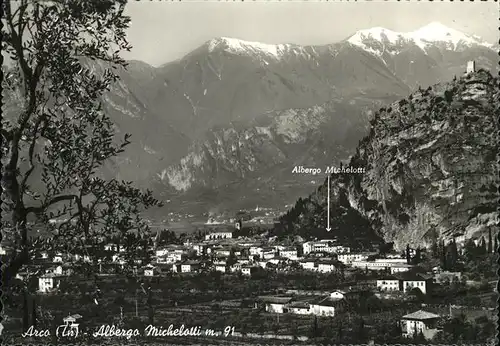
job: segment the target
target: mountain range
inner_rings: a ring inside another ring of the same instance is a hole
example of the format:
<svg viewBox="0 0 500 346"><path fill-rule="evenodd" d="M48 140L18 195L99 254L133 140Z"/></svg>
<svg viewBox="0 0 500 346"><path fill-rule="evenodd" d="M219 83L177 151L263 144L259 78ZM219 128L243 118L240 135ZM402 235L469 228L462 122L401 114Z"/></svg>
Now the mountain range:
<svg viewBox="0 0 500 346"><path fill-rule="evenodd" d="M141 61L130 61L126 69L117 69L120 79L104 97L103 106L116 125L117 133L132 133L132 143L125 152L106 167L105 174L134 182L139 186L153 189L159 197L171 201L166 208L194 213L231 209L235 210L257 206L282 207L307 194L321 182L306 177L291 174L292 168L297 165L319 166L334 165L347 161L354 153L359 141L367 134L374 110L407 96L419 86L425 87L463 74L467 60L475 60L478 67L491 70L497 68L496 47L477 38L446 27L438 23L432 23L411 33L398 33L382 28L363 29L340 42L319 46L302 46L291 44L271 45L224 37L212 39L180 59L155 68ZM92 61L91 68L100 73L107 67L105 63Z"/></svg>

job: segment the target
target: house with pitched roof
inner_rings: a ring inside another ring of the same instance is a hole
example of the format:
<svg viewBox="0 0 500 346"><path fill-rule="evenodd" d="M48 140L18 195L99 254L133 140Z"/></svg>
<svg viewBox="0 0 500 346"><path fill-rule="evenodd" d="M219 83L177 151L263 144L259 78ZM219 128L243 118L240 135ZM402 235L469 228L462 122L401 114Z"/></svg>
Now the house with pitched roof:
<svg viewBox="0 0 500 346"><path fill-rule="evenodd" d="M336 271L336 268L338 268L340 263L338 261L332 260L319 260L317 264L317 269L319 272L326 273L332 272Z"/></svg>
<svg viewBox="0 0 500 346"><path fill-rule="evenodd" d="M426 339L432 339L436 334L439 330L438 327L438 323L442 316L421 310L420 310L413 313L406 315L401 318L402 337L413 337L421 333Z"/></svg>
<svg viewBox="0 0 500 346"><path fill-rule="evenodd" d="M386 275L376 280L376 285L379 290L384 291L400 291L400 282L399 278L393 275Z"/></svg>
<svg viewBox="0 0 500 346"><path fill-rule="evenodd" d="M398 277L401 283L400 284L401 289L404 293L408 293L415 288L418 288L423 294L427 294L431 286L433 281L432 276L427 275L418 273L405 272L401 273L394 274Z"/></svg>
<svg viewBox="0 0 500 346"><path fill-rule="evenodd" d="M346 299L333 299L329 296L326 297L321 297L314 300L310 303L310 313L319 316L330 316L332 317L341 310L343 310L346 304Z"/></svg>
<svg viewBox="0 0 500 346"><path fill-rule="evenodd" d="M310 258L312 259L304 259L300 261L300 264L303 269L310 270L317 270L318 265L317 264L318 261L316 259Z"/></svg>
<svg viewBox="0 0 500 346"><path fill-rule="evenodd" d="M161 272L160 268L151 264L149 264L144 267L144 276L152 277L161 274Z"/></svg>
<svg viewBox="0 0 500 346"><path fill-rule="evenodd" d="M346 298L346 294L347 292L340 290L336 290L332 292L330 292L330 298L333 299L344 299Z"/></svg>
<svg viewBox="0 0 500 346"><path fill-rule="evenodd" d="M266 312L277 313L284 313L288 312L288 310L287 306L293 299L292 297L274 296L262 296L257 299L260 303L265 305L265 308Z"/></svg>
<svg viewBox="0 0 500 346"><path fill-rule="evenodd" d="M397 273L393 275L385 275L381 277L376 280L376 284L377 288L381 291L400 291L406 293L410 293L413 289L418 288L423 294L427 294L432 285L433 281L432 276L424 274L419 273L405 272Z"/></svg>

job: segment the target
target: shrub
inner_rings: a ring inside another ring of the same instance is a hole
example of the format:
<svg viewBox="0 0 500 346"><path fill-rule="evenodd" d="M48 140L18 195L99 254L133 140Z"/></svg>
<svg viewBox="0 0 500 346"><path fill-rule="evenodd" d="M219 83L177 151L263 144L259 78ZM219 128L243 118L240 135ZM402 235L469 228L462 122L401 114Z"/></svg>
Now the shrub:
<svg viewBox="0 0 500 346"><path fill-rule="evenodd" d="M453 92L451 90L447 90L444 92L444 96L447 103L450 104L452 102L453 98Z"/></svg>

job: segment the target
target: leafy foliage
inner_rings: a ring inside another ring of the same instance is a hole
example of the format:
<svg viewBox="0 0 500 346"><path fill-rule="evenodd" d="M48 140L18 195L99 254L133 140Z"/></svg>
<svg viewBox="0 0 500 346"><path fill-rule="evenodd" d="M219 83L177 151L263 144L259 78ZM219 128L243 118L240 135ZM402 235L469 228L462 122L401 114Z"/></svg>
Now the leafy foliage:
<svg viewBox="0 0 500 346"><path fill-rule="evenodd" d="M148 234L148 224L139 216L142 209L160 205L150 191L143 192L135 188L128 182L102 179L98 171L105 162L121 153L130 142L129 134L121 141L116 138L114 125L101 108L101 97L117 79L114 69L127 66L118 53L131 48L124 35L131 19L123 15L126 1L73 1L22 1L14 3L4 1L5 25L2 30L2 49L11 58L12 66L4 67L5 77L3 83L9 97L21 111L15 114L8 114L2 124L2 228L10 250L11 259L4 272L4 282L8 282L25 265L31 262L35 248L54 249L70 254L81 252L95 258L96 253L88 244L88 239L95 239L94 248L100 246L110 238L131 233L143 235ZM41 224L51 241L28 237ZM39 179L43 184L43 191L34 191L31 185Z"/></svg>

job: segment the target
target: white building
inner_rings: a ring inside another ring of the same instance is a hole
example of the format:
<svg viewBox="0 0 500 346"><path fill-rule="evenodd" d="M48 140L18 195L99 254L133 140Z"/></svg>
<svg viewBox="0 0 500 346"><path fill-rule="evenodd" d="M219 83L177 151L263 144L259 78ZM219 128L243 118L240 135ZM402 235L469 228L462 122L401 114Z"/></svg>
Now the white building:
<svg viewBox="0 0 500 346"><path fill-rule="evenodd" d="M371 270L384 270L388 269L395 268L395 272L400 272L407 271L414 266L398 262L384 261L372 261L360 260L358 261L352 261L351 264L354 267Z"/></svg>
<svg viewBox="0 0 500 346"><path fill-rule="evenodd" d="M322 240L316 241L311 241L303 243L303 251L304 255L314 252L340 253L346 253L350 252L350 248L337 244L335 240L331 239L326 239Z"/></svg>
<svg viewBox="0 0 500 346"><path fill-rule="evenodd" d="M285 249L286 247L282 245L274 245L276 246L271 246L276 250L274 251L278 252Z"/></svg>
<svg viewBox="0 0 500 346"><path fill-rule="evenodd" d="M73 256L75 261L80 261L87 262L87 263L91 261L90 256L88 255L82 255L76 254ZM54 262L56 262L55 260L54 258Z"/></svg>
<svg viewBox="0 0 500 346"><path fill-rule="evenodd" d="M79 314L76 314L65 317L63 320L64 325L65 323L65 329L68 328L71 335L77 335L78 333L79 323L76 323L76 321L83 317Z"/></svg>
<svg viewBox="0 0 500 346"><path fill-rule="evenodd" d="M170 251L163 255L157 257L157 263L163 263L172 264L183 260L186 258L186 254L182 252L178 251Z"/></svg>
<svg viewBox="0 0 500 346"><path fill-rule="evenodd" d="M252 256L261 256L263 251L263 248L259 246L251 246L249 249L249 254Z"/></svg>
<svg viewBox="0 0 500 346"><path fill-rule="evenodd" d="M207 244L194 244L192 247L193 250L196 251L196 255L198 256L202 256L203 255L208 254L209 245Z"/></svg>
<svg viewBox="0 0 500 346"><path fill-rule="evenodd" d="M215 271L220 271L218 272L226 273L228 270L227 266L224 262L224 264L215 264Z"/></svg>
<svg viewBox="0 0 500 346"><path fill-rule="evenodd" d="M262 254L261 258L264 259L271 259L275 257L276 253L275 249L273 248L264 248L262 252Z"/></svg>
<svg viewBox="0 0 500 346"><path fill-rule="evenodd" d="M161 249L156 249L155 253L156 257L161 257L165 256L169 253L169 249L167 248L159 248Z"/></svg>
<svg viewBox="0 0 500 346"><path fill-rule="evenodd" d="M113 243L109 243L104 245L104 249L105 251L109 251L118 252L118 245Z"/></svg>
<svg viewBox="0 0 500 346"><path fill-rule="evenodd" d="M225 257L230 256L231 250L230 248L220 248L218 249L214 249L213 252L218 256L220 256Z"/></svg>
<svg viewBox="0 0 500 346"><path fill-rule="evenodd" d="M82 316L78 314L74 314L76 315L70 315L62 319L65 324L70 324L74 326L78 326L79 325L74 323L79 319L83 317Z"/></svg>
<svg viewBox="0 0 500 346"><path fill-rule="evenodd" d="M277 265L279 263L283 260L285 259L283 258L271 258L266 261L266 265L268 263L274 264L272 265Z"/></svg>
<svg viewBox="0 0 500 346"><path fill-rule="evenodd" d="M49 268L46 270L46 274L52 274L60 276L67 276L71 274L72 272L71 268L69 268L65 265L60 265L53 267Z"/></svg>
<svg viewBox="0 0 500 346"><path fill-rule="evenodd" d="M386 263L403 264L407 264L407 259L405 258L379 258L374 260L374 262L381 263Z"/></svg>
<svg viewBox="0 0 500 346"><path fill-rule="evenodd" d="M340 290L337 290L330 293L330 298L334 300L338 300L345 299L345 292Z"/></svg>
<svg viewBox="0 0 500 346"><path fill-rule="evenodd" d="M64 276L51 273L50 274L46 274L41 276L38 280L39 288L39 292L43 293L47 293L56 290L65 276Z"/></svg>
<svg viewBox="0 0 500 346"><path fill-rule="evenodd" d="M63 255L62 253L59 253L55 254L55 255L52 260L53 263L62 263L63 261Z"/></svg>
<svg viewBox="0 0 500 346"><path fill-rule="evenodd" d="M112 256L112 262L116 263L123 266L125 264L125 260L123 258L121 254L115 254L113 255Z"/></svg>
<svg viewBox="0 0 500 346"><path fill-rule="evenodd" d="M236 272L241 271L241 270L243 266L241 263L237 262L235 263L231 266L231 270L232 272Z"/></svg>
<svg viewBox="0 0 500 346"><path fill-rule="evenodd" d="M309 241L302 244L303 248L303 252L305 256L306 255L312 252L323 252L328 246L328 242L326 241Z"/></svg>
<svg viewBox="0 0 500 346"><path fill-rule="evenodd" d="M311 314L310 305L308 302L304 302L301 301L297 302L292 302L292 303L288 305L288 311L293 314L303 315L307 315Z"/></svg>
<svg viewBox="0 0 500 346"><path fill-rule="evenodd" d="M400 289L400 280L396 277L387 276L387 277L379 279L377 279L376 284L378 289L382 291L399 291Z"/></svg>
<svg viewBox="0 0 500 346"><path fill-rule="evenodd" d="M266 269L268 261L258 261L257 263L261 268Z"/></svg>
<svg viewBox="0 0 500 346"><path fill-rule="evenodd" d="M377 280L377 286L380 290L385 291L401 291L405 293L409 293L412 289L417 288L424 294L427 294L430 286L432 282L432 278L428 278L427 276L420 274L414 274L405 272L403 273L399 273L395 275L389 276L384 277Z"/></svg>
<svg viewBox="0 0 500 346"><path fill-rule="evenodd" d="M18 272L15 277L15 278L20 280L23 281L29 277L29 274L27 272L21 271L23 272Z"/></svg>
<svg viewBox="0 0 500 346"><path fill-rule="evenodd" d="M211 232L205 236L205 240L209 240L226 239L232 239L232 231L214 231L216 232Z"/></svg>
<svg viewBox="0 0 500 346"><path fill-rule="evenodd" d="M301 265L303 269L310 270L318 270L317 260L311 259L306 259L301 261L300 260L300 265Z"/></svg>
<svg viewBox="0 0 500 346"><path fill-rule="evenodd" d="M282 257L284 257L293 260L297 260L298 258L298 253L296 249L290 248L286 248L284 249L279 251L279 255Z"/></svg>
<svg viewBox="0 0 500 346"><path fill-rule="evenodd" d="M265 304L265 308L266 312L275 313L283 313L288 312L287 305L292 301L292 297L283 297L267 296L265 297L259 297L260 301Z"/></svg>
<svg viewBox="0 0 500 346"><path fill-rule="evenodd" d="M40 254L41 259L48 259L49 257L49 256L48 252L44 251L43 250Z"/></svg>
<svg viewBox="0 0 500 346"><path fill-rule="evenodd" d="M357 262L365 260L371 255L376 254L374 253L340 253L342 254L338 254L338 259L339 261L345 263L343 264L349 265L353 263L353 262Z"/></svg>
<svg viewBox="0 0 500 346"><path fill-rule="evenodd" d="M201 264L197 261L189 261L182 263L180 267L182 273L186 273L199 272L197 271L201 268Z"/></svg>
<svg viewBox="0 0 500 346"><path fill-rule="evenodd" d="M417 288L424 294L427 294L431 285L433 281L432 276L418 273L416 274L412 273L408 273L400 273L395 276L400 279L403 292L407 293L411 291L412 289Z"/></svg>
<svg viewBox="0 0 500 346"><path fill-rule="evenodd" d="M414 278L416 279L403 280L403 292L406 293L410 292L412 289L417 288L424 294L428 293L427 292L427 281L424 279L420 279Z"/></svg>
<svg viewBox="0 0 500 346"><path fill-rule="evenodd" d="M325 297L318 301L314 302L310 304L310 308L311 314L313 314L317 316L328 316L332 317L335 316L336 308L339 304L340 300L332 299L329 297Z"/></svg>
<svg viewBox="0 0 500 346"><path fill-rule="evenodd" d="M419 310L413 313L403 316L401 320L402 336L405 337L413 337L421 333L427 339L432 339L438 331L437 326L440 316L426 311Z"/></svg>
<svg viewBox="0 0 500 346"><path fill-rule="evenodd" d="M338 266L338 262L334 261L319 261L317 265L317 269L319 272L326 273L333 272L335 271L337 266Z"/></svg>
<svg viewBox="0 0 500 346"><path fill-rule="evenodd" d="M391 274L393 274L405 272L409 271L410 269L414 267L413 265L403 264L397 264L399 265L391 266L390 269Z"/></svg>
<svg viewBox="0 0 500 346"><path fill-rule="evenodd" d="M242 274L245 275L250 276L254 273L257 272L258 268L259 267L253 266L242 266L241 269Z"/></svg>

